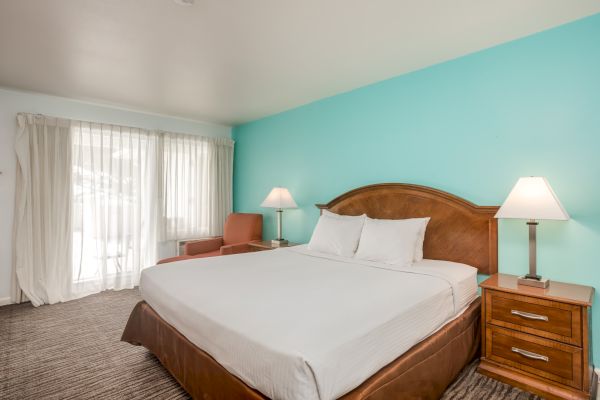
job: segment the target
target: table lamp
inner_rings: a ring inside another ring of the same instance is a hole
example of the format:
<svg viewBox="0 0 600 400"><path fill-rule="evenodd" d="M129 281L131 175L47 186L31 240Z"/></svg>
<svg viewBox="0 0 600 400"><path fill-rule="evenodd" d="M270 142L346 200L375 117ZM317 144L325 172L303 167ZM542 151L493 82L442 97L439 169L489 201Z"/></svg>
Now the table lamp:
<svg viewBox="0 0 600 400"><path fill-rule="evenodd" d="M536 260L537 256L536 243L536 229L538 224L537 220L569 220L569 215L565 210L554 192L545 177L523 177L518 180L505 201L496 214L494 218L507 219L526 219L529 227L529 273L519 278L518 283L524 285L545 288L549 285L549 280L536 274Z"/></svg>
<svg viewBox="0 0 600 400"><path fill-rule="evenodd" d="M277 215L277 238L272 241L272 245L276 247L288 245L288 241L282 238L282 217L283 209L298 208L288 189L280 187L274 187L262 203L260 207L271 208L275 208Z"/></svg>

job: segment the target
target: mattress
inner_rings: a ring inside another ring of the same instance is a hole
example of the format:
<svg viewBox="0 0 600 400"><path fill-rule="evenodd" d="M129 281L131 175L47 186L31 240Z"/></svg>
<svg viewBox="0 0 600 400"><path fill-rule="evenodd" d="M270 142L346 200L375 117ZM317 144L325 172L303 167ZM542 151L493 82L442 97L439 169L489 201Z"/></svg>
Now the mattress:
<svg viewBox="0 0 600 400"><path fill-rule="evenodd" d="M197 346L209 354L231 373L272 399L335 399L352 390L373 374L461 313L477 295L476 269L465 265L441 261L426 260L403 268L310 252L305 246L204 259L186 260L143 270L140 286L142 297L161 317Z"/></svg>

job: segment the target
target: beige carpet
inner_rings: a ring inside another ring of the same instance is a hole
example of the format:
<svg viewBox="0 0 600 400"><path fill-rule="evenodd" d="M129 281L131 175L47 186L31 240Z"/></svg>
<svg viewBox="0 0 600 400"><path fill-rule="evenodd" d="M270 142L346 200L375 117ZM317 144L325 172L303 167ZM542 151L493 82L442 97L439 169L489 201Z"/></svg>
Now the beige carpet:
<svg viewBox="0 0 600 400"><path fill-rule="evenodd" d="M140 299L137 290L124 290L117 292L109 291L66 303L35 308L29 304L13 305L0 307L0 400L78 399L189 399L187 395L156 359L146 349L119 342L122 330L133 307ZM477 374L475 362L467 368L445 394L444 399L538 399L531 395Z"/></svg>

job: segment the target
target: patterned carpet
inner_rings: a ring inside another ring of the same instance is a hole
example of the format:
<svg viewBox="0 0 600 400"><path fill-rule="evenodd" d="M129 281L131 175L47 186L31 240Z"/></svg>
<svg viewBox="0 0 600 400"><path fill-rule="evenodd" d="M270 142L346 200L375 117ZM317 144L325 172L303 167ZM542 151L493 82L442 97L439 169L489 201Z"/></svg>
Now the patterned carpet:
<svg viewBox="0 0 600 400"><path fill-rule="evenodd" d="M78 399L188 399L189 397L154 357L144 348L120 342L121 333L131 310L140 299L137 290L125 290L117 292L110 291L65 303L35 308L28 304L0 306L0 399L7 400ZM444 395L444 400L457 399L540 399L534 396L475 373L476 363L472 363L460 376Z"/></svg>

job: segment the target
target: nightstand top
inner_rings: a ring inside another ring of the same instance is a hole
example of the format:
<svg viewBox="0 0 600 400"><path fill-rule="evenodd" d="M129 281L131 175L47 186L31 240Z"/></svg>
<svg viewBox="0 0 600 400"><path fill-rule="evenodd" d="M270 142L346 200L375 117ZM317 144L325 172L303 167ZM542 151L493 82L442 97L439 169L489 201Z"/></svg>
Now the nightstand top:
<svg viewBox="0 0 600 400"><path fill-rule="evenodd" d="M252 246L263 249L273 249L289 247L297 246L299 244L290 242L286 245L278 246L274 246L270 240L265 240L267 241L255 241L249 242L249 245Z"/></svg>
<svg viewBox="0 0 600 400"><path fill-rule="evenodd" d="M551 280L547 288L539 288L528 286L518 285L518 277L514 275L502 274L494 274L484 281L480 283L480 287L485 288L540 298L578 305L591 306L593 301L594 288L589 286L565 283Z"/></svg>

